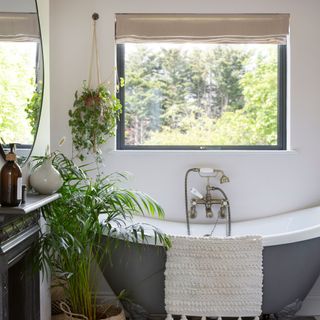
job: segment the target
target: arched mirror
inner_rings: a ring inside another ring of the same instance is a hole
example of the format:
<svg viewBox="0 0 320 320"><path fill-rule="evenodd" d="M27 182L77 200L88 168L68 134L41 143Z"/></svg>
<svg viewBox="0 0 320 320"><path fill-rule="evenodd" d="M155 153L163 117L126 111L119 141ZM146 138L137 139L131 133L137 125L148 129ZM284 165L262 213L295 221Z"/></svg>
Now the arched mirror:
<svg viewBox="0 0 320 320"><path fill-rule="evenodd" d="M31 153L36 136L41 112L43 88L43 60L40 29L38 15L36 0L9 0L11 1L0 0L0 144L0 152L3 158L9 147L9 143L15 143L18 162L22 165L26 162Z"/></svg>

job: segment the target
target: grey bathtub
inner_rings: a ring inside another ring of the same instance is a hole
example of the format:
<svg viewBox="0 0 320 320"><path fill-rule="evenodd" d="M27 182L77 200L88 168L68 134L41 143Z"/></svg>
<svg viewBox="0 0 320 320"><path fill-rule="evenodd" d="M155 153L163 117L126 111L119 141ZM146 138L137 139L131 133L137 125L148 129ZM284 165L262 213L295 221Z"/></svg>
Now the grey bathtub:
<svg viewBox="0 0 320 320"><path fill-rule="evenodd" d="M233 235L254 234L262 234L264 246L263 253L263 304L262 309L264 314L278 313L286 306L297 300L303 301L318 277L320 272L320 208L319 207L252 221L238 222L232 225ZM125 288L134 302L142 306L151 314L164 314L164 272L166 257L166 253L163 247L150 244L128 244L121 240L117 240L117 247L114 251L112 258L112 263L106 260L100 266L106 279L116 294ZM186 228L183 223L170 222L138 217L135 222L145 222L156 225L169 234L182 234ZM206 234L210 225L192 225L191 234ZM306 219L310 218L310 226L306 226L306 221L299 223L300 218ZM217 234L222 233L225 228L221 225L216 229Z"/></svg>

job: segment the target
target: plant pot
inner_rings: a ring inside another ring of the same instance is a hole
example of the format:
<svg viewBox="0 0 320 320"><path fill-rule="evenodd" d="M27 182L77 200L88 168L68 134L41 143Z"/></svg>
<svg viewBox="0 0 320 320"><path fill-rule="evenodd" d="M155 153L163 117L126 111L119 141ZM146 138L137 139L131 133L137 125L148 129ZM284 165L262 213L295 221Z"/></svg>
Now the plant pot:
<svg viewBox="0 0 320 320"><path fill-rule="evenodd" d="M122 308L114 306L110 306L112 307L110 309L109 306L104 305L101 305L97 306L97 313L102 310L111 310L110 315L104 315L100 317L97 317L97 320L126 320L125 315L125 314ZM65 316L65 320L88 320L88 317L87 317L83 315L72 313L69 306L64 302L60 302L60 307L63 312Z"/></svg>

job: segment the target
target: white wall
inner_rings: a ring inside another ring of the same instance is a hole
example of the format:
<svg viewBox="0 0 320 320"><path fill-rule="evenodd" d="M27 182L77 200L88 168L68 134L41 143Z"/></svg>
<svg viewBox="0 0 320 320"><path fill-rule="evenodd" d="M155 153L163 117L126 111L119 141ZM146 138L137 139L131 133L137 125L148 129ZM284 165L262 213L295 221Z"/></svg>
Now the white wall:
<svg viewBox="0 0 320 320"><path fill-rule="evenodd" d="M62 149L68 154L71 149L71 141L67 111L72 107L75 90L81 88L82 83L88 76L91 36L91 13L99 12L98 34L102 74L104 79L110 79L115 60L114 33L114 14L118 12L164 12L219 13L280 13L291 13L291 37L289 67L290 71L289 82L289 132L291 152L275 151L240 151L236 152L214 151L163 152L149 151L112 151L105 155L105 172L130 170L134 176L129 184L136 188L148 192L162 204L169 220L184 220L184 173L189 167L207 166L223 169L231 179L231 183L223 186L231 201L232 216L234 220L265 216L314 205L320 202L320 153L319 148L320 126L319 92L320 86L320 46L318 33L320 29L320 2L316 0L172 0L151 1L147 0L67 0L50 1L51 27L51 129L51 142L54 149L62 135L66 135L68 140ZM114 140L104 151L109 151L114 148Z"/></svg>

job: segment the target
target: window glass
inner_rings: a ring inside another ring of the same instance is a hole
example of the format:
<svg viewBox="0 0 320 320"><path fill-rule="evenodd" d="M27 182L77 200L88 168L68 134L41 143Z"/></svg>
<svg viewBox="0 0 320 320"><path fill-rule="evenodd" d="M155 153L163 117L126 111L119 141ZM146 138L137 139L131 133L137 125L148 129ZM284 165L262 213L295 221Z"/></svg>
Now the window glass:
<svg viewBox="0 0 320 320"><path fill-rule="evenodd" d="M118 131L118 148L146 148L219 149L253 149L258 148L280 149L285 147L285 100L285 83L285 54L278 53L285 49L285 45L269 44L216 44L194 43L126 43L118 45L118 67L119 75L125 78L125 86L119 90L124 109Z"/></svg>

